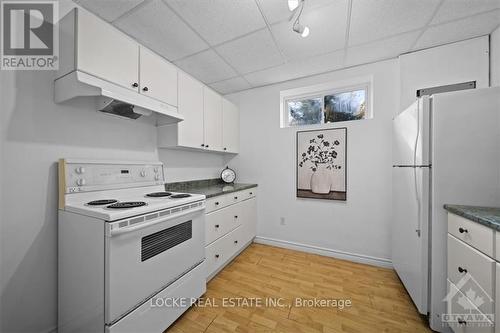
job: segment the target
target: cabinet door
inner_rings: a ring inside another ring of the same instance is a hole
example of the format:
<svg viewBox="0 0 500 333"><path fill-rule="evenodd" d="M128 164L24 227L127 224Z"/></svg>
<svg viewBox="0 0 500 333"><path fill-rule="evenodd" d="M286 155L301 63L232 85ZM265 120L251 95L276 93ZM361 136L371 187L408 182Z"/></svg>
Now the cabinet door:
<svg viewBox="0 0 500 333"><path fill-rule="evenodd" d="M238 153L239 149L239 110L234 104L223 98L222 101L222 115L223 137L223 150L229 152Z"/></svg>
<svg viewBox="0 0 500 333"><path fill-rule="evenodd" d="M210 89L204 86L204 118L204 139L205 149L213 150L222 151L222 97L218 94Z"/></svg>
<svg viewBox="0 0 500 333"><path fill-rule="evenodd" d="M249 199L245 200L237 205L241 205L243 213L242 228L242 234L243 242L246 243L252 239L256 236L257 220L257 210L256 197Z"/></svg>
<svg viewBox="0 0 500 333"><path fill-rule="evenodd" d="M141 87L140 93L159 100L177 107L177 69L171 64L161 57L155 54L146 48L141 46L140 49L140 89Z"/></svg>
<svg viewBox="0 0 500 333"><path fill-rule="evenodd" d="M178 145L181 146L196 148L201 148L204 143L204 127L203 123L204 119L203 112L203 85L198 81L192 78L183 72L178 72L178 112L184 116L184 120L178 123Z"/></svg>
<svg viewBox="0 0 500 333"><path fill-rule="evenodd" d="M90 14L84 12L80 10L77 17L77 69L138 92L139 58L139 45L131 39L107 23Z"/></svg>

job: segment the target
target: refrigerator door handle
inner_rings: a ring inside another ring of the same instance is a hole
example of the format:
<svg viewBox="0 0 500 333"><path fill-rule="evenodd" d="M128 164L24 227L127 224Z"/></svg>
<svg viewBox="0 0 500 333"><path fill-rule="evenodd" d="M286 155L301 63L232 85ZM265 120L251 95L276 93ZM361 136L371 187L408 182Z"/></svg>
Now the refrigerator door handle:
<svg viewBox="0 0 500 333"><path fill-rule="evenodd" d="M419 192L419 183L417 177L417 168L414 168L413 172L414 176L415 190L417 205L417 226L415 231L420 239L421 235L421 202Z"/></svg>

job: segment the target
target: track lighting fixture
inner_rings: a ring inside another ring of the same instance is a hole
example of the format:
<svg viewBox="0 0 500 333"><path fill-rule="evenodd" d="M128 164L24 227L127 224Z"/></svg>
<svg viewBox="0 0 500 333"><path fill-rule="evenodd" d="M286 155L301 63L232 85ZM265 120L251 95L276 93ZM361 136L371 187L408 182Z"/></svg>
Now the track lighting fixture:
<svg viewBox="0 0 500 333"><path fill-rule="evenodd" d="M290 17L289 21L293 21L292 30L297 33L304 37L304 38L308 36L310 31L308 27L301 24L300 22L300 18L304 8L305 2L305 0L288 0L288 6L292 14Z"/></svg>

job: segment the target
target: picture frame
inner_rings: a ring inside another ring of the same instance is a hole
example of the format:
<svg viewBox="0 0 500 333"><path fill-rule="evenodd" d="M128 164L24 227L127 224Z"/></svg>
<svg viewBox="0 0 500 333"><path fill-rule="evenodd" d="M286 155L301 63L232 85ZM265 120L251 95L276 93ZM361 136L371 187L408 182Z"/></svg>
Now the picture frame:
<svg viewBox="0 0 500 333"><path fill-rule="evenodd" d="M340 128L333 128L297 131L296 136L296 197L301 198L347 201L347 127Z"/></svg>

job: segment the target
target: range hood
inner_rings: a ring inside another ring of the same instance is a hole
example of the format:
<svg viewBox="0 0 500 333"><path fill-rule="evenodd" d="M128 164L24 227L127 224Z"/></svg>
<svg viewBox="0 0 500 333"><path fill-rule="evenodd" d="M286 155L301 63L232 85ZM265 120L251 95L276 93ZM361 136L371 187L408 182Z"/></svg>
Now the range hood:
<svg viewBox="0 0 500 333"><path fill-rule="evenodd" d="M94 97L97 103L96 108L99 111L110 114L131 119L136 119L142 116L150 116L154 113L158 114L162 124L169 123L174 123L184 120L183 116L178 113L176 107L147 96L140 94L139 92L128 89L86 73L77 70L55 80L55 94L54 98L56 103L64 102L79 97Z"/></svg>

